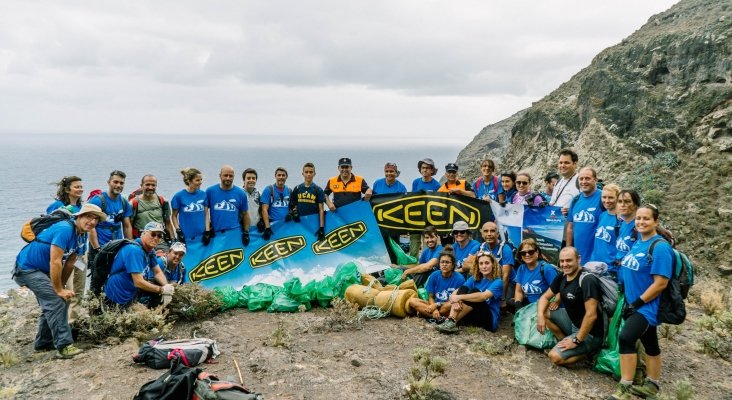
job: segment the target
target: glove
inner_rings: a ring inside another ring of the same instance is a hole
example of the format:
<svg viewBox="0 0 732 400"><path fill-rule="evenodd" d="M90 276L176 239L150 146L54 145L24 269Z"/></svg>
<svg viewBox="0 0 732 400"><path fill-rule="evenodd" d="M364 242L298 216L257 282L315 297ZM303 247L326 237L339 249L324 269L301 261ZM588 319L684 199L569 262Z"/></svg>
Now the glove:
<svg viewBox="0 0 732 400"><path fill-rule="evenodd" d="M267 227L264 231L262 235L262 237L264 240L268 240L270 239L273 232L271 228L272 227Z"/></svg>
<svg viewBox="0 0 732 400"><path fill-rule="evenodd" d="M215 234L213 230L207 230L209 231L204 231L202 238L202 242L204 246L207 246L210 242L215 236Z"/></svg>
<svg viewBox="0 0 732 400"><path fill-rule="evenodd" d="M185 244L186 244L186 239L182 229L178 228L176 231L177 240L182 243Z"/></svg>
<svg viewBox="0 0 732 400"><path fill-rule="evenodd" d="M514 309L517 311L523 307L523 302L518 300L514 300Z"/></svg>
<svg viewBox="0 0 732 400"><path fill-rule="evenodd" d="M325 239L325 235L324 228L322 227L318 229L316 233L318 240L318 241L322 241Z"/></svg>
<svg viewBox="0 0 732 400"><path fill-rule="evenodd" d="M285 222L289 222L292 221L293 218L291 213L288 213L285 218Z"/></svg>
<svg viewBox="0 0 732 400"><path fill-rule="evenodd" d="M622 316L623 320L626 320L636 313L636 309L632 304L624 303L623 309L622 312Z"/></svg>
<svg viewBox="0 0 732 400"><path fill-rule="evenodd" d="M175 290L173 285L171 284L167 284L162 287L162 292L160 293L164 296L168 295L171 296L172 296Z"/></svg>
<svg viewBox="0 0 732 400"><path fill-rule="evenodd" d="M249 231L243 231L241 237L242 243L244 246L248 246L250 242L250 240Z"/></svg>
<svg viewBox="0 0 732 400"><path fill-rule="evenodd" d="M162 295L162 302L163 306L167 306L172 300L172 295Z"/></svg>
<svg viewBox="0 0 732 400"><path fill-rule="evenodd" d="M293 221L297 223L300 223L301 221L299 214L296 210L293 212L292 219Z"/></svg>

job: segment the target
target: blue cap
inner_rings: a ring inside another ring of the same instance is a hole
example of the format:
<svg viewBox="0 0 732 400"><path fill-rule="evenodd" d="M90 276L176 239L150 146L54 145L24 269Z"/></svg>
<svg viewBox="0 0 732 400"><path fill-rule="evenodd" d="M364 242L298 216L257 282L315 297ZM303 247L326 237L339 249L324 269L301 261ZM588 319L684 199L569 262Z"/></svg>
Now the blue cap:
<svg viewBox="0 0 732 400"><path fill-rule="evenodd" d="M153 232L155 231L160 232L164 232L164 228L163 225L157 222L151 221L144 226L143 231L149 231Z"/></svg>

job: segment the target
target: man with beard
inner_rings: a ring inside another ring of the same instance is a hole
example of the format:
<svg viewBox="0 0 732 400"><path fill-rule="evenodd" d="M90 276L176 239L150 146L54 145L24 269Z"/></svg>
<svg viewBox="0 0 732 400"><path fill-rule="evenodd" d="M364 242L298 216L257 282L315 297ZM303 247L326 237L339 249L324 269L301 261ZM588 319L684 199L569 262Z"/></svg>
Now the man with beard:
<svg viewBox="0 0 732 400"><path fill-rule="evenodd" d="M276 221L285 220L289 214L289 204L291 193L291 189L285 185L286 181L288 177L288 173L286 169L282 167L277 167L275 173L275 184L267 186L262 193L260 199L262 209L261 216L263 222L264 230L262 236L264 240L269 240L273 232L271 228L271 224Z"/></svg>
<svg viewBox="0 0 732 400"><path fill-rule="evenodd" d="M148 174L142 177L141 182L141 186L129 200L133 212L131 218L133 238L138 238L142 230L146 224L153 221L162 224L166 230L166 238L168 241L175 237L175 233L170 218L171 212L169 204L162 196L156 193L157 183L157 179L154 175ZM167 246L166 242L162 242L161 245Z"/></svg>
<svg viewBox="0 0 732 400"><path fill-rule="evenodd" d="M594 243L594 234L598 224L600 216L604 210L601 200L601 191L597 189L597 179L595 170L589 167L585 167L580 170L578 179L581 192L572 201L569 206L568 219L566 233L566 242L567 246L574 246L577 250L583 263L590 260Z"/></svg>
<svg viewBox="0 0 732 400"><path fill-rule="evenodd" d="M220 184L213 185L206 189L206 194L210 209L211 228L214 233L219 232L223 232L241 227L241 239L244 246L248 245L250 240L249 235L249 230L250 224L249 220L247 195L244 190L233 184L235 173L233 166L225 165L220 169Z"/></svg>

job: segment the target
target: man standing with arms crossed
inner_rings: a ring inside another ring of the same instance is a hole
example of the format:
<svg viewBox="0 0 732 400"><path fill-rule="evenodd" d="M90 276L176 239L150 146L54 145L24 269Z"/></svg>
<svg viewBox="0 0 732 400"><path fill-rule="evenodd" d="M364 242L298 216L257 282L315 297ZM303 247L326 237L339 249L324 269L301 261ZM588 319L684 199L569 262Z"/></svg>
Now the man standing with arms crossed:
<svg viewBox="0 0 732 400"><path fill-rule="evenodd" d="M233 184L235 174L233 166L225 165L220 169L220 184L213 185L206 189L206 194L210 209L211 228L214 232L222 232L241 227L241 240L243 246L247 246L250 240L249 235L249 229L250 225L248 212L248 202L246 194L244 190Z"/></svg>

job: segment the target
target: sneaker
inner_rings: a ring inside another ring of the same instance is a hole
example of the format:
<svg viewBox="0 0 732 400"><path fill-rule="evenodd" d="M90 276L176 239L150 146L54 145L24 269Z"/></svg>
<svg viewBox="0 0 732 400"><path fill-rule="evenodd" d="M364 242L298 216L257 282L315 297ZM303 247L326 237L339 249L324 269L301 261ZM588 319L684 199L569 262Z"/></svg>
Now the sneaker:
<svg viewBox="0 0 732 400"><path fill-rule="evenodd" d="M434 326L435 327L439 325L440 325L446 321L446 318L442 316L441 317L437 319L431 318L427 320L427 322L430 326Z"/></svg>
<svg viewBox="0 0 732 400"><path fill-rule="evenodd" d="M68 359L72 358L77 355L83 352L84 351L76 347L72 344L69 344L57 352L57 358Z"/></svg>
<svg viewBox="0 0 732 400"><path fill-rule="evenodd" d="M609 400L628 400L633 398L630 391L631 386L626 384L618 383L617 387L615 392L606 399Z"/></svg>
<svg viewBox="0 0 732 400"><path fill-rule="evenodd" d="M630 391L637 396L647 399L655 399L659 391L659 387L654 383L647 379L645 379L642 385L635 385L631 386Z"/></svg>
<svg viewBox="0 0 732 400"><path fill-rule="evenodd" d="M436 327L437 330L443 333L455 333L459 331L459 327L457 326L455 321L451 319L447 319L446 321Z"/></svg>

